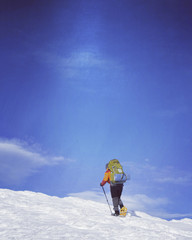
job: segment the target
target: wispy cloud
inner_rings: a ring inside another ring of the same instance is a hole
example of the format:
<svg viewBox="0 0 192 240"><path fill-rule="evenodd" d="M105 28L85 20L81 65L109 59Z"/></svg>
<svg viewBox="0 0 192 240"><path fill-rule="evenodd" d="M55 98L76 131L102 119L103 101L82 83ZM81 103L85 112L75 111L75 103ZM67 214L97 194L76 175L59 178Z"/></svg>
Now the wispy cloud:
<svg viewBox="0 0 192 240"><path fill-rule="evenodd" d="M175 175L175 177L166 177L156 178L155 180L160 183L169 183L183 185L187 185L185 184L190 185L188 184L192 185L192 175L183 176L179 176Z"/></svg>
<svg viewBox="0 0 192 240"><path fill-rule="evenodd" d="M65 162L70 160L64 158L63 156L50 156L44 153L39 149L37 150L34 146L30 146L26 143L22 142L18 140L0 140L0 181L9 184L17 184L21 182L26 178L31 175L39 169L44 166L48 166L57 164Z"/></svg>
<svg viewBox="0 0 192 240"><path fill-rule="evenodd" d="M186 186L192 185L192 173L187 171L179 170L181 169L176 169L175 167L171 166L167 166L153 173L155 183L156 182L160 182L158 183L166 184L168 183L177 185Z"/></svg>
<svg viewBox="0 0 192 240"><path fill-rule="evenodd" d="M78 52L73 52L68 58L64 58L61 60L63 60L62 62L65 67L80 68L86 67L86 68L90 67L94 67L99 66L104 68L107 61L105 60L95 53L91 51L76 51Z"/></svg>
<svg viewBox="0 0 192 240"><path fill-rule="evenodd" d="M86 49L80 48L82 49L75 49L67 54L63 54L53 51L46 50L44 51L37 51L33 53L35 56L45 64L45 63L53 69L60 75L66 79L74 80L75 79L79 81L80 78L88 76L89 72L95 70L95 74L100 75L113 72L113 76L117 70L118 72L122 72L123 68L122 64L121 64L114 59L110 59L105 56L98 51L100 50L90 49ZM90 82L93 77L93 74L91 79L90 77L89 80Z"/></svg>
<svg viewBox="0 0 192 240"><path fill-rule="evenodd" d="M137 163L133 162L125 163L125 167L126 165L134 175L135 180L138 180L143 179L143 181L149 181L152 183L157 183L166 184L166 183L183 185L187 186L192 185L192 173L187 171L188 170L184 171L174 167L175 166L163 166L160 168L156 166L153 165L150 161L151 160L146 161L146 160L142 163Z"/></svg>
<svg viewBox="0 0 192 240"><path fill-rule="evenodd" d="M58 64L60 72L66 76L67 78L75 80L79 82L81 78L85 78L91 82L91 79L89 77L90 71L92 71L97 68L97 72L100 71L104 72L104 71L108 70L111 66L115 66L112 62L104 58L97 53L90 51L85 50L87 51L77 51L73 52L68 56L62 56L58 57Z"/></svg>
<svg viewBox="0 0 192 240"><path fill-rule="evenodd" d="M111 94L111 90L108 86L119 79L121 75L124 80L124 73L125 67L119 60L114 58L110 58L99 51L99 49L89 48L78 48L65 53L56 51L52 49L37 50L33 54L36 58L54 72L55 76L55 81L61 84L67 84L71 87L90 94L105 93L105 95L109 93ZM117 90L115 93L117 97Z"/></svg>
<svg viewBox="0 0 192 240"><path fill-rule="evenodd" d="M77 69L84 68L97 67L101 67L103 70L104 68L114 66L119 67L119 64L118 64L112 60L105 57L98 52L100 51L96 51L89 49L76 49L69 54L67 55L57 54L54 52L47 52L49 51L43 52L36 52L35 55L42 56L40 57L48 63L53 64L59 68L70 68Z"/></svg>
<svg viewBox="0 0 192 240"><path fill-rule="evenodd" d="M127 205L132 209L134 209L142 211L146 211L150 209L158 208L168 204L170 201L166 198L152 198L144 194L134 194L136 195L126 196L125 197L125 202L127 202Z"/></svg>
<svg viewBox="0 0 192 240"><path fill-rule="evenodd" d="M183 107L179 107L172 109L166 109L157 111L156 114L158 117L165 118L172 118L177 117L182 114L184 114L188 112L188 108L185 106L181 106Z"/></svg>

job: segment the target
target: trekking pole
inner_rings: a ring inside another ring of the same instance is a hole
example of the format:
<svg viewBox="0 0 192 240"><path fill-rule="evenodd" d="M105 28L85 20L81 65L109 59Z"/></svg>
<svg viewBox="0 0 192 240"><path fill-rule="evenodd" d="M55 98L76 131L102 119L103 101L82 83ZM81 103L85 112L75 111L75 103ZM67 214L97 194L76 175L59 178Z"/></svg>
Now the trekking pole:
<svg viewBox="0 0 192 240"><path fill-rule="evenodd" d="M108 204L111 214L112 214L112 212L108 201L103 185L102 187L103 191L106 198L106 200Z"/></svg>

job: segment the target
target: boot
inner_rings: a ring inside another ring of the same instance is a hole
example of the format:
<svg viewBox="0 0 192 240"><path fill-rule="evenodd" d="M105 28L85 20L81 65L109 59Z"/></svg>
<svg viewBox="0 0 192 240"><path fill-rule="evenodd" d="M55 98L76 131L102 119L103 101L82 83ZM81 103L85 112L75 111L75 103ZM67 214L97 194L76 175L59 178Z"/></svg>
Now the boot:
<svg viewBox="0 0 192 240"><path fill-rule="evenodd" d="M114 211L116 212L111 215L113 216L119 216L119 211Z"/></svg>

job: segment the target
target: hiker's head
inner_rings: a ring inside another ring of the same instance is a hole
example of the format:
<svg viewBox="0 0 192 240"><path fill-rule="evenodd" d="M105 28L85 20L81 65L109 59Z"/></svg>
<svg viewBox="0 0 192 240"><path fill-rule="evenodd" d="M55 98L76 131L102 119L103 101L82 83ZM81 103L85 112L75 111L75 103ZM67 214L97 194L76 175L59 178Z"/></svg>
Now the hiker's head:
<svg viewBox="0 0 192 240"><path fill-rule="evenodd" d="M106 169L108 168L108 163L105 165Z"/></svg>

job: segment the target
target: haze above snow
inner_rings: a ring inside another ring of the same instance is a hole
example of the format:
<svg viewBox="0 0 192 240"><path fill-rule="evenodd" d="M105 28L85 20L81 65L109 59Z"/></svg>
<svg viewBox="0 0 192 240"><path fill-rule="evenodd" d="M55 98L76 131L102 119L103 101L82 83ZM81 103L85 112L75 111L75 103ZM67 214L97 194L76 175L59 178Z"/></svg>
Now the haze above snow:
<svg viewBox="0 0 192 240"><path fill-rule="evenodd" d="M69 197L61 198L48 196L44 194L26 191L20 192L4 189L0 189L0 239L3 240L41 240L45 239L56 240L94 239L92 240L111 239L151 240L155 239L162 240L176 239L181 240L192 240L192 219L173 220L169 221L148 215L142 212L136 212L137 217L128 215L124 218L111 216L107 204L96 202L75 197Z"/></svg>

